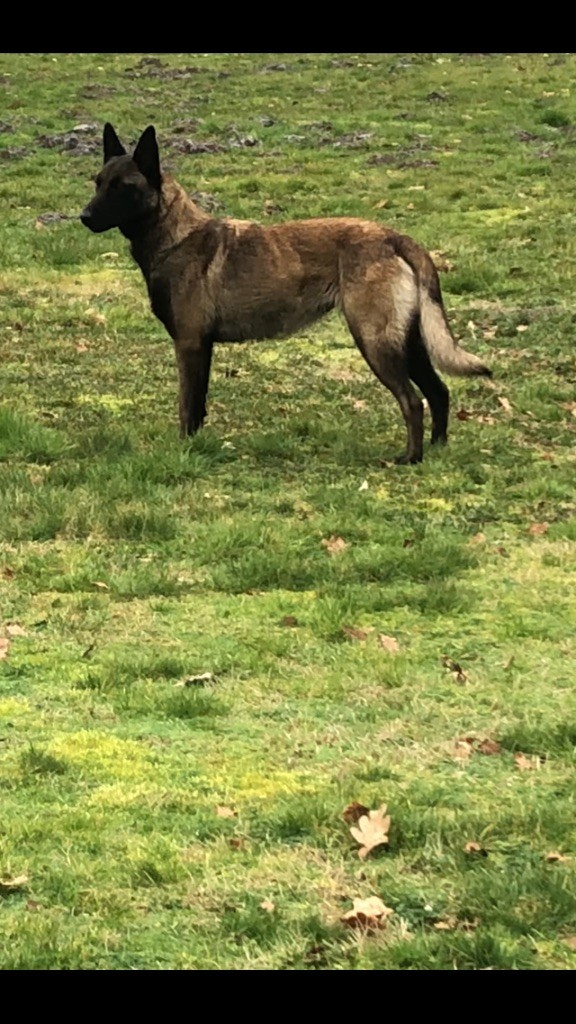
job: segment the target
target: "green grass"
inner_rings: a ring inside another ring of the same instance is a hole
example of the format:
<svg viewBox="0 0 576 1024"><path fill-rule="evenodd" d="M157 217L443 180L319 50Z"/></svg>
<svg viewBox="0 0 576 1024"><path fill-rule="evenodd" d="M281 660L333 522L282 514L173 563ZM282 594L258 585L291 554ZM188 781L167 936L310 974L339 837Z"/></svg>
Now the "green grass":
<svg viewBox="0 0 576 1024"><path fill-rule="evenodd" d="M0 266L0 635L10 646L0 665L0 968L6 970L574 970L576 832L574 826L576 555L574 331L576 316L573 54L199 54L133 54L4 54ZM373 217L410 234L450 262L441 279L454 331L494 369L494 382L453 381L450 445L426 452L422 466L399 469L388 460L405 439L397 405L368 373L336 314L287 343L221 347L215 355L207 430L184 446L177 440L175 371L170 343L148 309L144 285L119 233L91 236L74 218L92 193L102 123L109 118L128 143L151 121L157 125L164 161L183 184L227 214L264 220L339 214ZM360 863L341 810L354 799L374 808L385 802L392 817L389 850ZM380 896L394 912L385 930L365 936L339 923L354 897ZM79 123L97 126L78 137L97 146L85 155L42 145L40 137L68 132ZM215 152L182 153L182 139L214 144ZM321 541L342 537L348 547L332 556ZM491 757L475 749L487 736L501 745ZM396 655L379 645L379 634L397 638ZM471 840L488 850L485 858L463 852ZM516 766L518 752L533 760L528 771ZM475 738L463 755L461 737Z"/></svg>

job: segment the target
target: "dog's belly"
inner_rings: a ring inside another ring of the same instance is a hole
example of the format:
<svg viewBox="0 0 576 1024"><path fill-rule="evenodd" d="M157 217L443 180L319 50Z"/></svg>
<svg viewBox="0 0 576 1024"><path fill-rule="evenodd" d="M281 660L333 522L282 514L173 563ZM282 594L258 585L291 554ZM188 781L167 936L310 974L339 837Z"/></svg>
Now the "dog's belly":
<svg viewBox="0 0 576 1024"><path fill-rule="evenodd" d="M304 287L298 294L284 295L248 296L236 297L236 301L217 308L211 331L215 341L224 342L240 342L250 340L267 340L290 335L316 321L334 308L337 301L337 288L331 288L308 290Z"/></svg>
<svg viewBox="0 0 576 1024"><path fill-rule="evenodd" d="M275 338L289 336L318 319L327 313L334 306L330 305L323 308L317 308L313 313L309 311L300 313L288 309L281 311L277 309L269 310L255 310L250 314L243 316L229 316L224 319L216 318L211 331L214 341L230 343L252 340L271 340Z"/></svg>

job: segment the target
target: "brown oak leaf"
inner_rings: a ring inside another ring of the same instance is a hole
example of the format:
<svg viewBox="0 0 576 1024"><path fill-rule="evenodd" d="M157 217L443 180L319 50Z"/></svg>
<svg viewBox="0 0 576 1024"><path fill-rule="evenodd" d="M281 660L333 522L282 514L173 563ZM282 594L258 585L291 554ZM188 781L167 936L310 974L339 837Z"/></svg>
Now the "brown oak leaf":
<svg viewBox="0 0 576 1024"><path fill-rule="evenodd" d="M463 760L470 758L473 751L474 737L460 737L455 741L453 751L454 756Z"/></svg>
<svg viewBox="0 0 576 1024"><path fill-rule="evenodd" d="M477 744L475 748L477 752L488 756L493 755L500 754L502 749L500 744L496 741L489 738L485 738Z"/></svg>
<svg viewBox="0 0 576 1024"><path fill-rule="evenodd" d="M367 631L360 628L346 625L342 626L342 631L348 638L353 639L360 641L365 641L368 635Z"/></svg>
<svg viewBox="0 0 576 1024"><path fill-rule="evenodd" d="M227 806L222 805L218 805L215 809L215 814L219 817L228 819L237 817L237 812L231 808Z"/></svg>
<svg viewBox="0 0 576 1024"><path fill-rule="evenodd" d="M388 833L391 820L390 815L386 815L387 806L383 804L380 808L368 811L368 813L360 816L356 825L351 827L350 831L353 837L360 845L358 855L362 861L367 858L371 851L381 846L388 844Z"/></svg>
<svg viewBox="0 0 576 1024"><path fill-rule="evenodd" d="M285 627L294 628L299 625L298 619L292 615L286 615L280 620L279 625Z"/></svg>
<svg viewBox="0 0 576 1024"><path fill-rule="evenodd" d="M342 815L345 822L352 826L359 821L360 817L369 815L369 808L358 802L354 801L343 810Z"/></svg>
<svg viewBox="0 0 576 1024"><path fill-rule="evenodd" d="M484 857L488 856L488 851L480 844L474 841L470 841L465 844L463 849L466 854L470 856L479 857Z"/></svg>
<svg viewBox="0 0 576 1024"><path fill-rule="evenodd" d="M499 396L497 400L500 405L503 409L508 415L513 415L513 408L509 400L504 396Z"/></svg>
<svg viewBox="0 0 576 1024"><path fill-rule="evenodd" d="M437 920L434 924L434 928L439 931L451 931L456 929L458 925L458 921L456 917L452 915L444 919Z"/></svg>
<svg viewBox="0 0 576 1024"><path fill-rule="evenodd" d="M28 883L29 879L27 875L23 874L22 875L9 878L0 878L0 890L14 890L22 888Z"/></svg>
<svg viewBox="0 0 576 1024"><path fill-rule="evenodd" d="M532 536L537 536L544 535L549 530L549 525L546 521L541 523L532 523L528 529L528 533Z"/></svg>
<svg viewBox="0 0 576 1024"><path fill-rule="evenodd" d="M348 546L347 542L342 537L334 535L332 535L328 538L323 538L321 541L322 546L326 549L328 553L332 556L342 553Z"/></svg>
<svg viewBox="0 0 576 1024"><path fill-rule="evenodd" d="M26 632L19 624L15 623L9 623L6 627L6 631L9 637L23 637L28 636Z"/></svg>
<svg viewBox="0 0 576 1024"><path fill-rule="evenodd" d="M455 662L451 657L444 655L442 658L442 662L445 668L449 670L457 682L464 683L468 681L468 675L462 668L459 663Z"/></svg>
<svg viewBox="0 0 576 1024"><path fill-rule="evenodd" d="M357 928L367 931L377 930L386 926L387 918L395 912L385 905L381 899L373 896L366 899L353 898L353 908L342 915L340 919L342 923L350 927Z"/></svg>
<svg viewBox="0 0 576 1024"><path fill-rule="evenodd" d="M430 255L435 265L436 269L442 272L449 272L454 269L454 265L452 261L448 259L442 251L431 250Z"/></svg>
<svg viewBox="0 0 576 1024"><path fill-rule="evenodd" d="M520 752L514 753L514 760L516 767L522 771L532 770L539 766L539 758L530 758Z"/></svg>
<svg viewBox="0 0 576 1024"><path fill-rule="evenodd" d="M400 651L400 646L396 638L382 633L378 637L378 646L389 653L394 654Z"/></svg>

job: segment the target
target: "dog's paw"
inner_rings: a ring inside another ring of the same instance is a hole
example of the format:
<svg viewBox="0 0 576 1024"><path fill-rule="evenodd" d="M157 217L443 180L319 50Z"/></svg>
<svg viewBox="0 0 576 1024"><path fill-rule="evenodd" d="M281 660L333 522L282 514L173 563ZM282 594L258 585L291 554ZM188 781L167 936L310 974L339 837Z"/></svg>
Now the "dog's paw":
<svg viewBox="0 0 576 1024"><path fill-rule="evenodd" d="M398 455L394 457L393 462L397 465L406 465L417 464L422 462L422 454L410 454L407 452Z"/></svg>

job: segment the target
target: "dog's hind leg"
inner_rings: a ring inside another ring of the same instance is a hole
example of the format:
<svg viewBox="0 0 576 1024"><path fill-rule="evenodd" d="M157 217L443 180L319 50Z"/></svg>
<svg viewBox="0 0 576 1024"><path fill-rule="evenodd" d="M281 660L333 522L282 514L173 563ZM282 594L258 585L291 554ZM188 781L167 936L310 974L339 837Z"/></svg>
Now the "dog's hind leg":
<svg viewBox="0 0 576 1024"><path fill-rule="evenodd" d="M449 390L434 369L420 334L419 317L414 317L408 335L408 373L411 379L422 392L428 402L432 419L432 426L431 443L446 443L449 411Z"/></svg>
<svg viewBox="0 0 576 1024"><path fill-rule="evenodd" d="M365 317L362 323L359 316L355 315L352 302L346 302L344 306L344 313L349 327L356 343L364 358L378 379L394 395L400 406L407 429L407 451L394 459L399 464L417 463L423 460L423 408L422 403L411 383L408 370L407 341L405 331L393 320L388 320L380 314L377 319Z"/></svg>
<svg viewBox="0 0 576 1024"><path fill-rule="evenodd" d="M403 415L407 431L407 447L405 452L397 456L394 461L399 464L421 463L423 456L423 406L410 381L403 354L390 348L386 340L374 342L353 332L356 343L367 363L381 382L394 396L398 402Z"/></svg>

